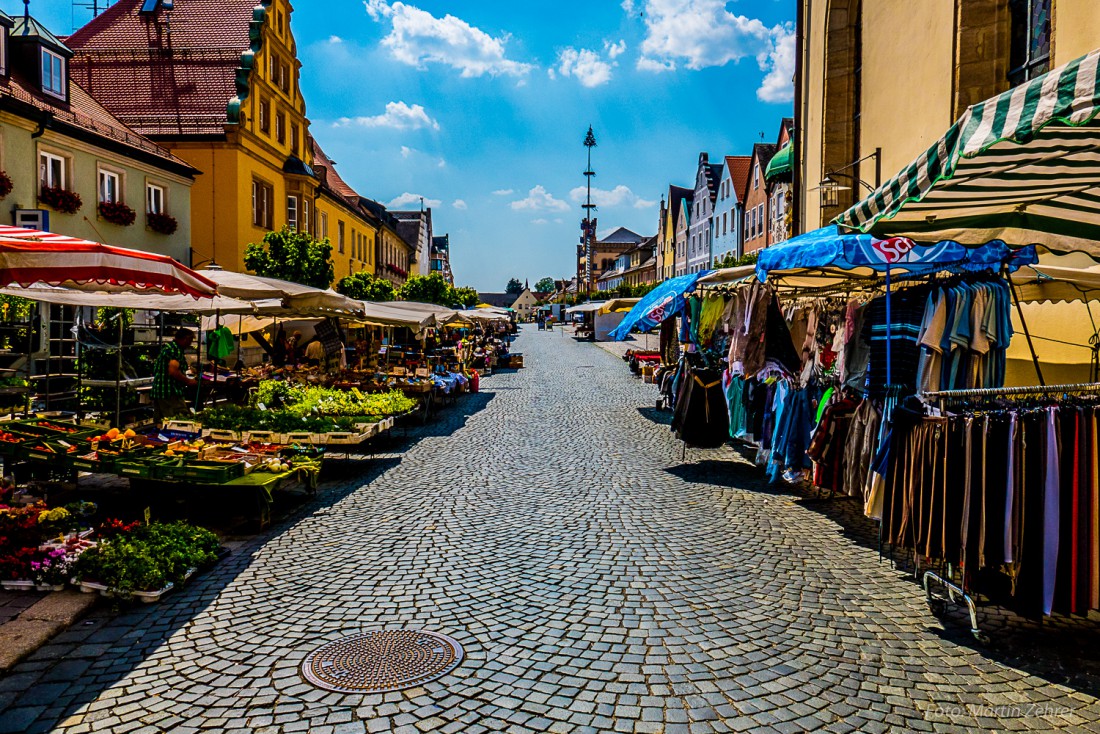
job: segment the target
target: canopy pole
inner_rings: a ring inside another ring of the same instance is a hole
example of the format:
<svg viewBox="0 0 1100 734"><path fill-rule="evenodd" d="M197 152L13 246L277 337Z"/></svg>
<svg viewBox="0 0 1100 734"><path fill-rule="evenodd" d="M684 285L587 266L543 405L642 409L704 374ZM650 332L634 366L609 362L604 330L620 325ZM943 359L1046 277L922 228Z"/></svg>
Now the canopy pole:
<svg viewBox="0 0 1100 734"><path fill-rule="evenodd" d="M1046 385L1041 368L1021 305L1017 291L1010 275L1007 279L1011 291L1031 355L1036 372L1038 381L1040 386Z"/></svg>
<svg viewBox="0 0 1100 734"><path fill-rule="evenodd" d="M892 377L892 322L891 297L891 272L889 260L887 261L885 273L886 321L886 385L889 386L893 384Z"/></svg>

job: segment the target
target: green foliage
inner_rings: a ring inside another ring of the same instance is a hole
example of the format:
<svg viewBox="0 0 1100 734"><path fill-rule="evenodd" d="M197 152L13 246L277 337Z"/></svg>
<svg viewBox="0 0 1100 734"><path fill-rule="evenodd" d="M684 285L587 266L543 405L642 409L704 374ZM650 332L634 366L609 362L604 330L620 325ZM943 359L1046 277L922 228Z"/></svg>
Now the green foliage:
<svg viewBox="0 0 1100 734"><path fill-rule="evenodd" d="M508 281L505 292L509 294L515 294L517 295L523 292L524 288L523 283L516 278L512 278Z"/></svg>
<svg viewBox="0 0 1100 734"><path fill-rule="evenodd" d="M397 299L397 291L389 280L377 277L365 271L361 271L344 277L337 284L335 288L337 292L354 299L376 302L392 301Z"/></svg>
<svg viewBox="0 0 1100 734"><path fill-rule="evenodd" d="M468 309L476 306L480 300L480 296L476 290L467 286L454 288L454 303L459 304Z"/></svg>
<svg viewBox="0 0 1100 734"><path fill-rule="evenodd" d="M165 587L168 582L181 583L190 570L210 564L216 560L219 544L216 536L207 530L182 522L156 523L140 526L132 532L120 534L81 554L75 566L75 576L79 579L99 582L122 594L138 591L154 591Z"/></svg>
<svg viewBox="0 0 1100 734"><path fill-rule="evenodd" d="M334 278L334 268L331 258L332 245L327 238L319 241L307 233L294 231L285 226L282 230L266 233L261 244L251 243L247 245L244 258L245 268L261 276L276 278L312 287L329 288Z"/></svg>
<svg viewBox="0 0 1100 734"><path fill-rule="evenodd" d="M267 430L277 432L303 432L323 433L354 430L355 424L376 422L385 417L407 412L416 407L416 401L407 397L400 391L365 395L347 391L270 380L261 382L253 396L254 406L264 405L265 409L227 405L208 408L200 415L203 427L221 430Z"/></svg>
<svg viewBox="0 0 1100 734"><path fill-rule="evenodd" d="M543 293L551 292L555 291L555 280L551 277L544 277L535 284L535 291Z"/></svg>
<svg viewBox="0 0 1100 734"><path fill-rule="evenodd" d="M737 258L733 252L728 253L725 257L721 259L715 258L714 264L714 268L727 268L748 265L754 265L757 261L758 251L754 251L745 254Z"/></svg>
<svg viewBox="0 0 1100 734"><path fill-rule="evenodd" d="M96 314L96 321L100 326L101 329L109 333L117 334L119 329L119 322L121 322L123 330L130 328L133 323L134 313L134 309L119 308L111 307L98 307ZM117 315L118 319L112 321Z"/></svg>
<svg viewBox="0 0 1100 734"><path fill-rule="evenodd" d="M631 298L644 296L656 287L657 283L651 283L649 284L641 284L634 286L627 284L623 284L607 292L607 298Z"/></svg>
<svg viewBox="0 0 1100 734"><path fill-rule="evenodd" d="M411 275L398 291L399 300L412 301L452 306L454 289L439 272L434 272L428 275Z"/></svg>

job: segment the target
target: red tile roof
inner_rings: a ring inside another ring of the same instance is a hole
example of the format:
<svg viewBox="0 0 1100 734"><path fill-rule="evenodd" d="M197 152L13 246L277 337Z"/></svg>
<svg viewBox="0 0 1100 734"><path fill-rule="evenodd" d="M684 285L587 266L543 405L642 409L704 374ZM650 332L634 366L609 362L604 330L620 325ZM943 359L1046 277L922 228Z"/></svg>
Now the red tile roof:
<svg viewBox="0 0 1100 734"><path fill-rule="evenodd" d="M167 150L129 128L96 101L80 86L70 79L68 103L42 94L38 90L37 86L13 71L8 77L0 77L0 100L12 99L52 114L54 120L72 125L163 160L167 163L193 171L192 167L173 155Z"/></svg>
<svg viewBox="0 0 1100 734"><path fill-rule="evenodd" d="M164 10L149 15L139 12L143 0L121 0L66 39L66 44L76 53L70 65L71 76L124 122L145 136L220 134L227 120L227 104L236 94L235 77L242 53L250 48L249 29L255 7L263 0L179 0L167 25Z"/></svg>
<svg viewBox="0 0 1100 734"><path fill-rule="evenodd" d="M358 206L359 194L349 185L345 182L336 170L335 165L328 157L315 139L311 138L313 155L313 169L321 179L323 185L338 195L348 200L349 205Z"/></svg>
<svg viewBox="0 0 1100 734"><path fill-rule="evenodd" d="M745 188L751 163L751 156L725 156L726 167L729 169L736 199L740 202L744 202Z"/></svg>

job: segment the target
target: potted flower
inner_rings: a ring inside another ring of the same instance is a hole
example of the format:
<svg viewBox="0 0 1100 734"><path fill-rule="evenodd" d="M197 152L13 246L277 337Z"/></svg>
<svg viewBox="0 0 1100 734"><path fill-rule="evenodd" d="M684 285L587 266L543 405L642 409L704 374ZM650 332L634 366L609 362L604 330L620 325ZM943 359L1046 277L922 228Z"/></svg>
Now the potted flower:
<svg viewBox="0 0 1100 734"><path fill-rule="evenodd" d="M82 200L79 194L75 192L66 190L60 187L56 187L42 186L38 196L40 202L62 213L69 214L73 214L81 208L82 204Z"/></svg>
<svg viewBox="0 0 1100 734"><path fill-rule="evenodd" d="M32 547L12 548L0 556L0 586L7 590L15 590L30 589L34 587L34 582L31 578L32 571L31 564L38 554L37 549Z"/></svg>
<svg viewBox="0 0 1100 734"><path fill-rule="evenodd" d="M99 214L102 218L111 223L121 226L130 226L136 221L136 214L134 210L123 202L101 202L98 207Z"/></svg>
<svg viewBox="0 0 1100 734"><path fill-rule="evenodd" d="M147 215L147 226L155 232L166 235L171 235L178 229L178 223L176 219L168 214L155 212L149 212Z"/></svg>
<svg viewBox="0 0 1100 734"><path fill-rule="evenodd" d="M9 175L4 171L0 171L0 199L6 198L6 196L10 194L13 189L13 183Z"/></svg>
<svg viewBox="0 0 1100 734"><path fill-rule="evenodd" d="M55 591L62 590L72 574L73 566L73 558L62 546L49 551L39 560L30 562L30 571L36 588L40 591Z"/></svg>

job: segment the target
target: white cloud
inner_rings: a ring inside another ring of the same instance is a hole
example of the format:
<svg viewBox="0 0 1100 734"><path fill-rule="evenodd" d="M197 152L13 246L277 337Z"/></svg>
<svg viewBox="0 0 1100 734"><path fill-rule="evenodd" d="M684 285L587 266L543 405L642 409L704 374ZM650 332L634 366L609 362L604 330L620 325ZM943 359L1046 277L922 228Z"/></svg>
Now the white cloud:
<svg viewBox="0 0 1100 734"><path fill-rule="evenodd" d="M445 159L441 158L438 160L437 167L440 168L445 168L447 164Z"/></svg>
<svg viewBox="0 0 1100 734"><path fill-rule="evenodd" d="M632 14L635 10L633 0L623 0L621 4L622 9L628 14Z"/></svg>
<svg viewBox="0 0 1100 734"><path fill-rule="evenodd" d="M607 190L596 188L592 188L592 200L599 207L608 207L629 206L639 209L650 208L658 202L639 198L629 187L620 184L613 189ZM570 191L570 198L575 202L581 202L586 200L587 188L579 185Z"/></svg>
<svg viewBox="0 0 1100 734"><path fill-rule="evenodd" d="M793 79L796 53L795 34L790 25L773 28L772 50L757 57L761 70L767 72L756 94L759 100L770 103L787 103L793 100Z"/></svg>
<svg viewBox="0 0 1100 734"><path fill-rule="evenodd" d="M557 72L566 77L575 77L583 86L591 88L604 84L610 81L612 74L612 65L602 59L597 52L586 49L579 50L569 47L559 52ZM550 69L550 74L553 79L554 69Z"/></svg>
<svg viewBox="0 0 1100 734"><path fill-rule="evenodd" d="M733 14L726 10L726 0L645 0L644 16L647 34L642 44L638 68L642 70L655 71L674 68L680 60L691 70L715 66L768 52L771 46L771 31L759 20Z"/></svg>
<svg viewBox="0 0 1100 734"><path fill-rule="evenodd" d="M328 40L328 43L333 44L339 44L343 43L343 39L336 35L331 35Z"/></svg>
<svg viewBox="0 0 1100 734"><path fill-rule="evenodd" d="M400 149L401 154L403 158L408 158L415 152L412 148L403 145Z"/></svg>
<svg viewBox="0 0 1100 734"><path fill-rule="evenodd" d="M467 204L464 200L460 199L456 199L452 205L454 209L461 210L467 210L468 208Z"/></svg>
<svg viewBox="0 0 1100 734"><path fill-rule="evenodd" d="M399 62L424 70L429 62L442 63L460 71L462 77L479 77L486 74L497 75L523 76L531 70L532 65L507 59L505 47L510 36L494 37L462 20L449 14L439 19L428 12L401 2L387 3L382 0L365 0L364 4L368 13L376 22L385 20L391 23L391 30L382 42Z"/></svg>
<svg viewBox="0 0 1100 734"><path fill-rule="evenodd" d="M420 196L421 195L408 192L404 192L385 205L387 208L399 210L414 204L418 209L423 198L423 207L432 208L441 206L443 201Z"/></svg>
<svg viewBox="0 0 1100 734"><path fill-rule="evenodd" d="M527 198L510 202L511 209L521 211L568 211L570 207L566 202L555 198L541 185L537 185L529 191Z"/></svg>
<svg viewBox="0 0 1100 734"><path fill-rule="evenodd" d="M610 59L615 59L626 51L627 45L625 41L621 39L618 43L605 42L605 50Z"/></svg>
<svg viewBox="0 0 1100 734"><path fill-rule="evenodd" d="M338 120L333 126L342 127L353 125L367 127L386 127L404 130L426 128L437 130L440 128L438 122L427 114L423 106L417 104L409 105L402 101L387 103L384 113L376 116L363 116L352 118L345 117Z"/></svg>
<svg viewBox="0 0 1100 734"><path fill-rule="evenodd" d="M494 196L506 196L510 195L514 193L514 189L508 188L510 189L499 189L492 192Z"/></svg>
<svg viewBox="0 0 1100 734"><path fill-rule="evenodd" d="M549 223L548 219L542 218L532 219L530 223L537 225L545 225Z"/></svg>

